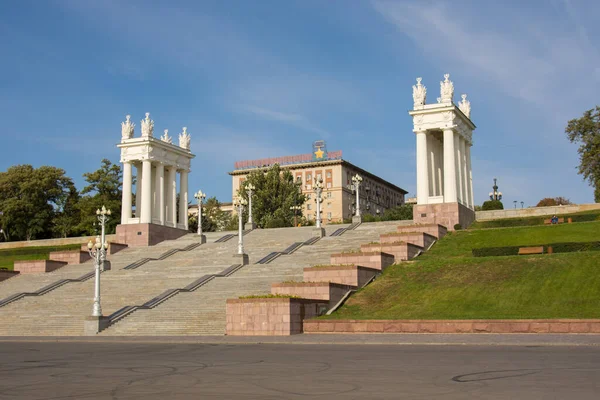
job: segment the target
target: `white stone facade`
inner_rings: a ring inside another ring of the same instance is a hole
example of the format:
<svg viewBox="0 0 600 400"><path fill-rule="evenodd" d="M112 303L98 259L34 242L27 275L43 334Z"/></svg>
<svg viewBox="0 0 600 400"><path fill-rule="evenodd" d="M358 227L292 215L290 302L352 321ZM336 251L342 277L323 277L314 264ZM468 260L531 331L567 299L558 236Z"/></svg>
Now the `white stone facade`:
<svg viewBox="0 0 600 400"><path fill-rule="evenodd" d="M190 150L190 136L185 127L180 135L179 146L173 144L167 130L160 139L153 137L154 121L150 120L148 112L141 122L142 137L134 137L134 125L130 120L130 116L126 116L126 121L122 123L122 136L121 143L117 145L121 150L121 157L120 161L123 165L123 179L121 224L125 225L129 224L148 223L188 230L187 206L188 202L188 175L190 171L191 159L195 157ZM136 168L136 193L135 216L131 207L133 195L133 168ZM176 209L177 185L177 174L179 174L179 192L180 196L179 209ZM180 223L176 223L178 215Z"/></svg>
<svg viewBox="0 0 600 400"><path fill-rule="evenodd" d="M458 106L453 103L454 85L449 79L449 74L444 74L444 81L440 81L440 96L434 104L426 104L426 88L421 83L421 78L417 78L417 84L413 86L414 108L408 113L413 117L414 129L416 136L417 182L417 205L447 203L459 203L473 210L474 204L470 149L473 143L472 134L476 127L470 119L471 111L471 105L464 94Z"/></svg>

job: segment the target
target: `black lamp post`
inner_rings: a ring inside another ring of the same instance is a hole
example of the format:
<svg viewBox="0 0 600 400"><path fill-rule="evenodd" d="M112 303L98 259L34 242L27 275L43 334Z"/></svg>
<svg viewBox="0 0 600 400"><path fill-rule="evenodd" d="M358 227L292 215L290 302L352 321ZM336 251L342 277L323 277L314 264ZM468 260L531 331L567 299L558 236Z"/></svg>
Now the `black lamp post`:
<svg viewBox="0 0 600 400"><path fill-rule="evenodd" d="M490 192L489 194L490 200L501 200L502 198L502 192L499 192L498 189L497 182L497 178L493 178L494 182L493 188L493 192Z"/></svg>

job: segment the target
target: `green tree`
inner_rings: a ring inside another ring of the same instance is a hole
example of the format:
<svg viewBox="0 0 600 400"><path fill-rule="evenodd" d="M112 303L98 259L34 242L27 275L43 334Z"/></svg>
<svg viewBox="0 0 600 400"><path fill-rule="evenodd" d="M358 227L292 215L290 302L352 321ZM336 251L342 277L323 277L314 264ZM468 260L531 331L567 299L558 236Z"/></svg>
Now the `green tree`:
<svg viewBox="0 0 600 400"><path fill-rule="evenodd" d="M58 199L56 213L53 219L53 228L54 236L65 238L72 235L77 235L78 231L77 226L79 225L80 215L79 208L78 210L80 196L79 193L75 187L71 182L66 193Z"/></svg>
<svg viewBox="0 0 600 400"><path fill-rule="evenodd" d="M580 163L578 167L578 173L582 175L594 189L594 196L595 202L600 202L600 110L600 106L594 107L596 108L585 111L582 117L570 120L567 125L565 132L571 142L579 144L578 152L580 157Z"/></svg>
<svg viewBox="0 0 600 400"><path fill-rule="evenodd" d="M403 205L397 206L386 210L383 214L381 218L382 221L403 220L413 220L413 204L405 204Z"/></svg>
<svg viewBox="0 0 600 400"><path fill-rule="evenodd" d="M50 166L43 166L36 169L29 165L18 165L9 168L6 172L0 173L0 210L3 214L0 220L0 226L5 233L5 240L27 240L47 238L52 236L53 219L63 211L61 209L74 190L74 186L71 178L67 177L63 169Z"/></svg>
<svg viewBox="0 0 600 400"><path fill-rule="evenodd" d="M481 209L483 210L481 211L499 210L503 210L504 208L503 203L499 200L488 200L483 203Z"/></svg>
<svg viewBox="0 0 600 400"><path fill-rule="evenodd" d="M563 197L556 197L554 198L545 198L539 201L536 206L537 207L555 206L562 205L568 205L573 204L570 200Z"/></svg>
<svg viewBox="0 0 600 400"><path fill-rule="evenodd" d="M223 230L223 227L228 224L229 216L221 208L221 204L216 197L211 197L204 200L202 207L202 232L213 232ZM197 215L190 215L188 223L190 232L197 232L198 224Z"/></svg>
<svg viewBox="0 0 600 400"><path fill-rule="evenodd" d="M296 205L302 205L306 200L306 196L301 193L301 183L295 182L291 173L287 170L282 170L278 164L275 164L266 171L259 170L253 171L249 174L244 182L244 190L238 191L239 195L247 200L248 199L245 187L248 183L252 183L255 187L252 199L252 207L253 221L261 228L292 227L294 214L290 207Z"/></svg>
<svg viewBox="0 0 600 400"><path fill-rule="evenodd" d="M100 169L90 173L82 174L88 184L81 192L82 196L79 202L80 222L78 227L81 232L90 235L99 234L99 228L97 224L96 210L104 206L111 210L112 216L107 222L106 227L106 233L114 233L117 225L120 221L122 194L121 188L122 182L122 171L120 165L116 164L112 164L108 159L102 159Z"/></svg>

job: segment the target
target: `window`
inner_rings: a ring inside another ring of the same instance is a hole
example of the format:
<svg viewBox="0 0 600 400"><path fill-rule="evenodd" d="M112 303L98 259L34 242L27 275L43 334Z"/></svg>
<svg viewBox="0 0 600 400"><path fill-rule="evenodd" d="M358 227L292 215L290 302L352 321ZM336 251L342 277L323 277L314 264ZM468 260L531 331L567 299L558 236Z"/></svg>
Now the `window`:
<svg viewBox="0 0 600 400"><path fill-rule="evenodd" d="M312 180L312 174L308 173L306 176L306 180L307 182L311 182Z"/></svg>
<svg viewBox="0 0 600 400"><path fill-rule="evenodd" d="M306 190L311 190L312 187L311 184L308 184L304 187L306 187Z"/></svg>
<svg viewBox="0 0 600 400"><path fill-rule="evenodd" d="M327 208L331 208L331 202L328 202L327 204Z"/></svg>
<svg viewBox="0 0 600 400"><path fill-rule="evenodd" d="M331 182L327 182L327 183L326 187L329 188L333 187L332 186Z"/></svg>
<svg viewBox="0 0 600 400"><path fill-rule="evenodd" d="M307 210L311 210L312 208L312 204L307 204Z"/></svg>
<svg viewBox="0 0 600 400"><path fill-rule="evenodd" d="M307 214L307 220L310 220L308 221L312 220L312 215L311 214Z"/></svg>
<svg viewBox="0 0 600 400"><path fill-rule="evenodd" d="M328 212L327 215L328 220L331 220L332 218L332 213L330 212Z"/></svg>
<svg viewBox="0 0 600 400"><path fill-rule="evenodd" d="M332 192L327 192L327 198L330 199L332 198Z"/></svg>
<svg viewBox="0 0 600 400"><path fill-rule="evenodd" d="M322 174L320 173L318 174L317 175L317 180L322 180Z"/></svg>
<svg viewBox="0 0 600 400"><path fill-rule="evenodd" d="M310 200L311 198L311 193L308 193L306 196L307 200Z"/></svg>
<svg viewBox="0 0 600 400"><path fill-rule="evenodd" d="M327 179L328 178L331 178L331 173L329 170L326 174Z"/></svg>

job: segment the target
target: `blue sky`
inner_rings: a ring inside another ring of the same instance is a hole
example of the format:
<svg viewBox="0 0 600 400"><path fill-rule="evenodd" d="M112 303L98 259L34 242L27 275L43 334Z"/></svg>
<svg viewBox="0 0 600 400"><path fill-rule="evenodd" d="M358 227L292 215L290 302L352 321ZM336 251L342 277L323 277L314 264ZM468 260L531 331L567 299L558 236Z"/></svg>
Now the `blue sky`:
<svg viewBox="0 0 600 400"><path fill-rule="evenodd" d="M455 86L455 102L466 92L472 104L472 119L477 126L472 151L475 199L478 205L484 201L496 176L508 208L516 200L532 206L543 197L564 196L578 203L593 202L593 191L576 172L579 156L564 134L565 123L599 103L600 83L599 27L600 3L591 0L473 1L309 1L110 1L22 1L0 1L0 118L1 124L0 171L14 164L52 165L63 168L81 190L84 184L82 173L98 169L102 157L119 162L120 123L128 113L137 124L148 111L155 122L155 137L167 128L173 137L186 125L192 137L192 151L196 154L190 176L190 193L200 188L223 201L231 201L231 180L228 174L237 160L309 153L313 140L326 139L329 150L343 150L344 158L408 190L411 195L415 193L415 138L407 111L412 108L412 88L416 77L422 76L431 102L435 100L444 73L450 73Z"/></svg>

